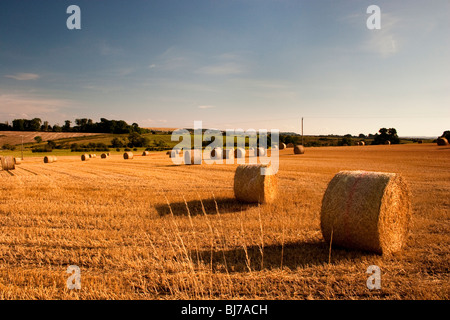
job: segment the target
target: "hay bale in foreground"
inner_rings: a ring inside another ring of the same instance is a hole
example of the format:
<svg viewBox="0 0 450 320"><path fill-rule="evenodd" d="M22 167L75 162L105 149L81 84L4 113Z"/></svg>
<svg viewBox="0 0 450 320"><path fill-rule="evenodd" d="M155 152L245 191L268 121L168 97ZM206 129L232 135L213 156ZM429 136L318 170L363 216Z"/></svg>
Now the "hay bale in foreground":
<svg viewBox="0 0 450 320"><path fill-rule="evenodd" d="M280 143L279 146L279 150L282 150L286 148L286 144L282 143Z"/></svg>
<svg viewBox="0 0 450 320"><path fill-rule="evenodd" d="M89 154L85 154L81 155L81 161L88 161L90 158Z"/></svg>
<svg viewBox="0 0 450 320"><path fill-rule="evenodd" d="M449 144L448 140L444 137L441 137L437 139L437 145L441 146L445 146Z"/></svg>
<svg viewBox="0 0 450 320"><path fill-rule="evenodd" d="M294 148L294 154L303 154L305 153L305 149L303 145L296 145Z"/></svg>
<svg viewBox="0 0 450 320"><path fill-rule="evenodd" d="M150 152L148 151L144 151L142 154L142 156L149 156L150 154Z"/></svg>
<svg viewBox="0 0 450 320"><path fill-rule="evenodd" d="M192 150L186 150L184 153L184 163L187 165L200 165L202 162L202 150L200 149L194 149Z"/></svg>
<svg viewBox="0 0 450 320"><path fill-rule="evenodd" d="M101 155L101 159L105 159L109 157L110 156L106 153L102 153Z"/></svg>
<svg viewBox="0 0 450 320"><path fill-rule="evenodd" d="M261 175L261 168L265 168L270 171L271 169L270 165L262 165L258 164L256 165L239 165L236 170L234 178L234 190L235 198L240 201L250 203L271 203L276 199L277 193L277 177L274 175Z"/></svg>
<svg viewBox="0 0 450 320"><path fill-rule="evenodd" d="M14 158L10 156L2 156L4 157L0 157L0 164L1 162L0 168L3 170L8 171L13 170L15 169L15 165Z"/></svg>
<svg viewBox="0 0 450 320"><path fill-rule="evenodd" d="M123 154L123 158L126 160L129 159L133 159L134 156L132 152L126 152Z"/></svg>
<svg viewBox="0 0 450 320"><path fill-rule="evenodd" d="M243 148L236 148L234 152L235 159L236 158L244 158L246 153L245 149Z"/></svg>
<svg viewBox="0 0 450 320"><path fill-rule="evenodd" d="M52 163L57 161L57 160L56 156L45 156L44 159L44 163Z"/></svg>
<svg viewBox="0 0 450 320"><path fill-rule="evenodd" d="M356 171L341 171L331 180L323 197L321 213L321 230L326 243L332 241L332 245L365 250L381 254L389 254L399 251L405 242L411 215L409 191L405 181L399 174L391 173Z"/></svg>
<svg viewBox="0 0 450 320"><path fill-rule="evenodd" d="M234 150L232 149L224 149L223 152L223 159L234 159Z"/></svg>

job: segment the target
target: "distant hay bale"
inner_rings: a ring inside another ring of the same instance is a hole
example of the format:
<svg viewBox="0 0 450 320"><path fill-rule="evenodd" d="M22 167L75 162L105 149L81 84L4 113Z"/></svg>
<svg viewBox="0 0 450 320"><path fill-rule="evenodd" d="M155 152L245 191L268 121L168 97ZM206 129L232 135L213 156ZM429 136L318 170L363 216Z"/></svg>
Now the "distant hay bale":
<svg viewBox="0 0 450 320"><path fill-rule="evenodd" d="M246 153L245 149L243 148L236 148L234 152L235 159L236 158L244 158Z"/></svg>
<svg viewBox="0 0 450 320"><path fill-rule="evenodd" d="M305 149L303 145L296 145L294 148L294 154L303 154L305 153Z"/></svg>
<svg viewBox="0 0 450 320"><path fill-rule="evenodd" d="M191 150L186 150L184 153L184 163L187 165L200 165L202 161L202 150L200 149L193 149Z"/></svg>
<svg viewBox="0 0 450 320"><path fill-rule="evenodd" d="M388 254L400 251L406 239L411 215L409 191L405 181L399 174L391 173L356 171L340 171L329 183L323 198L320 218L322 234L326 242L339 246L369 251L381 254Z"/></svg>
<svg viewBox="0 0 450 320"><path fill-rule="evenodd" d="M288 143L286 147L289 148L294 148L294 144L292 143Z"/></svg>
<svg viewBox="0 0 450 320"><path fill-rule="evenodd" d="M167 155L171 156L169 155L171 155L171 151L167 151L166 154Z"/></svg>
<svg viewBox="0 0 450 320"><path fill-rule="evenodd" d="M219 147L220 148L214 148L211 152L211 158L219 159L223 159L223 149Z"/></svg>
<svg viewBox="0 0 450 320"><path fill-rule="evenodd" d="M364 146L365 144L365 142L364 141L360 141L359 144L359 145Z"/></svg>
<svg viewBox="0 0 450 320"><path fill-rule="evenodd" d="M257 153L256 149L254 148L249 148L248 151L248 156L251 157L255 157Z"/></svg>
<svg viewBox="0 0 450 320"><path fill-rule="evenodd" d="M256 150L257 156L262 157L260 156L265 156L266 154L266 150L264 148L260 147L259 146Z"/></svg>
<svg viewBox="0 0 450 320"><path fill-rule="evenodd" d="M89 154L85 154L81 155L81 161L88 161L90 158Z"/></svg>
<svg viewBox="0 0 450 320"><path fill-rule="evenodd" d="M142 156L149 156L150 154L150 152L148 151L144 151L142 154Z"/></svg>
<svg viewBox="0 0 450 320"><path fill-rule="evenodd" d="M360 144L360 142L355 142L355 145L359 146Z"/></svg>
<svg viewBox="0 0 450 320"><path fill-rule="evenodd" d="M424 142L421 140L416 141L419 143L417 144L422 144Z"/></svg>
<svg viewBox="0 0 450 320"><path fill-rule="evenodd" d="M20 158L15 158L13 159L14 161L15 166L16 165L20 165L22 163L22 159Z"/></svg>
<svg viewBox="0 0 450 320"><path fill-rule="evenodd" d="M223 152L223 159L234 159L234 150L232 149L224 149Z"/></svg>
<svg viewBox="0 0 450 320"><path fill-rule="evenodd" d="M44 159L44 163L52 163L57 161L57 160L56 156L45 156Z"/></svg>
<svg viewBox="0 0 450 320"><path fill-rule="evenodd" d="M176 149L169 151L165 154L168 154L170 158L174 158L178 156L182 155L182 151L177 149Z"/></svg>
<svg viewBox="0 0 450 320"><path fill-rule="evenodd" d="M388 140L387 140L383 143L386 145L391 145L391 142Z"/></svg>
<svg viewBox="0 0 450 320"><path fill-rule="evenodd" d="M448 140L444 137L441 137L437 139L437 145L441 146L445 146L449 144Z"/></svg>
<svg viewBox="0 0 450 320"><path fill-rule="evenodd" d="M234 178L234 190L235 198L239 201L250 203L270 203L274 201L277 195L277 177L274 175L261 175L261 168L266 168L266 170L272 170L270 166L257 164L258 165L239 165L236 170Z"/></svg>
<svg viewBox="0 0 450 320"><path fill-rule="evenodd" d="M134 156L132 152L126 152L123 154L123 158L126 160L129 159L133 159Z"/></svg>
<svg viewBox="0 0 450 320"><path fill-rule="evenodd" d="M102 153L101 156L102 159L105 159L109 157L110 156L106 153Z"/></svg>
<svg viewBox="0 0 450 320"><path fill-rule="evenodd" d="M286 144L282 143L280 143L279 148L279 150L282 150L286 148Z"/></svg>
<svg viewBox="0 0 450 320"><path fill-rule="evenodd" d="M1 167L2 170L8 171L13 170L15 169L15 165L14 158L10 156L3 156L5 157L0 157Z"/></svg>

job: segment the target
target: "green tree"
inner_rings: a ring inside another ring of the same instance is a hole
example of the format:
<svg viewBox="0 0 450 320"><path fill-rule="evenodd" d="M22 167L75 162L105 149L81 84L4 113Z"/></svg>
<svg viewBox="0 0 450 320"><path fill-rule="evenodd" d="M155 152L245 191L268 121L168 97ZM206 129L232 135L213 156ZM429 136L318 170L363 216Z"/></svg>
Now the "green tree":
<svg viewBox="0 0 450 320"><path fill-rule="evenodd" d="M37 136L35 138L34 136L34 140L38 143L41 143L43 141L41 136Z"/></svg>

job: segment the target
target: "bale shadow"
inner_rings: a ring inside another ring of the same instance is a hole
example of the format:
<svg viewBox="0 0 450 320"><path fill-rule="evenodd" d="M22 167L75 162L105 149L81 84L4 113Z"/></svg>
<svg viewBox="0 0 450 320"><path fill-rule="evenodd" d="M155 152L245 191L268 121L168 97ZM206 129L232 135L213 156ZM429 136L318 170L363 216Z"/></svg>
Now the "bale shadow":
<svg viewBox="0 0 450 320"><path fill-rule="evenodd" d="M195 250L191 250L190 254L193 261L196 262L198 257L199 262L208 265L212 264L213 269L218 272L249 272L249 266L252 271L259 271L265 269L277 269L286 267L292 270L302 267L325 265L329 263L329 245L323 241L317 241L313 242L292 242L284 244L265 246L262 255L260 246L250 246L245 249L241 247L229 250L217 251L204 250L197 253ZM334 264L340 261L357 259L374 254L357 250L349 250L342 248L333 248L332 249L330 264Z"/></svg>
<svg viewBox="0 0 450 320"><path fill-rule="evenodd" d="M166 203L156 205L155 208L160 216L171 215L171 209L175 216L186 216L190 214L191 216L207 214L217 214L217 209L220 214L240 212L252 207L257 207L259 204L252 204L242 203L233 198L229 198L206 199L198 200L191 200L186 202L182 201L178 202L171 202L170 206Z"/></svg>

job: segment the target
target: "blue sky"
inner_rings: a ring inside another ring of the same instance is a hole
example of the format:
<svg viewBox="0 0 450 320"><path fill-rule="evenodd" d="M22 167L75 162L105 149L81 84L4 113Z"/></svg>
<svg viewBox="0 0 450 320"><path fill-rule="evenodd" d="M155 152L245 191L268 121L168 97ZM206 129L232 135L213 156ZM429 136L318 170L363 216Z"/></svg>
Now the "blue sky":
<svg viewBox="0 0 450 320"><path fill-rule="evenodd" d="M194 120L202 120L204 127L270 129L300 132L300 118L305 117L305 134L343 134L376 133L380 127L395 127L402 136L437 136L450 128L450 2L446 0L424 1L291 1L287 0L143 1L66 1L56 0L28 1L2 0L0 4L0 121L10 121L16 118L40 117L53 124L84 117L99 121L100 117L119 119L145 127L193 127ZM81 30L67 30L67 7L73 3L81 8ZM368 30L366 8L373 3L381 8L381 30Z"/></svg>

